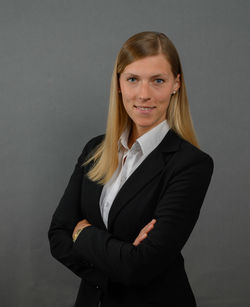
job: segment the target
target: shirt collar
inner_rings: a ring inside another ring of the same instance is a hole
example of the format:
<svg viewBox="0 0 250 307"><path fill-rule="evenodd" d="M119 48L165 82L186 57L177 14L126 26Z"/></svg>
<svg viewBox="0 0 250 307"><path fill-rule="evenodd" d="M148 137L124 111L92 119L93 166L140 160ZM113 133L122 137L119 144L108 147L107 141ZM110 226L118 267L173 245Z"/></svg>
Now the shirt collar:
<svg viewBox="0 0 250 307"><path fill-rule="evenodd" d="M126 150L129 150L128 145L128 139L130 131L130 128L126 128L121 135L119 141L119 146L120 144L119 149L121 149L122 148Z"/></svg>
<svg viewBox="0 0 250 307"><path fill-rule="evenodd" d="M143 155L147 155L159 145L167 133L169 129L169 126L166 119L159 124L138 138L131 148L132 149L137 150L141 150L143 154ZM120 139L119 140L119 151L122 147L125 151L129 150L128 145L128 140L130 129L128 128L124 130L124 131L121 135Z"/></svg>

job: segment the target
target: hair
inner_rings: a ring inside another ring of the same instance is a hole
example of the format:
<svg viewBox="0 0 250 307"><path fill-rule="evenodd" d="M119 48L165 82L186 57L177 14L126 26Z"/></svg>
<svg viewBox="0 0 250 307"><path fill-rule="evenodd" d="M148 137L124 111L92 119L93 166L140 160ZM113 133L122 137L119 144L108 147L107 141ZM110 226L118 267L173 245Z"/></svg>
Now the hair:
<svg viewBox="0 0 250 307"><path fill-rule="evenodd" d="M123 105L122 98L119 92L119 80L120 74L124 71L125 67L135 61L146 57L160 54L164 55L166 59L170 64L172 72L175 78L180 74L180 87L176 93L172 95L169 104L166 114L166 119L170 128L176 132L181 137L198 148L199 148L190 113L184 77L181 64L178 53L174 45L171 41L165 34L158 32L147 32L138 33L129 38L123 45L116 59L111 81L109 106L106 130L105 136L102 142L92 152L90 157L83 165L94 162L87 174L88 178L101 184L105 184L112 176L118 166L118 141L123 131L133 123L128 115Z"/></svg>

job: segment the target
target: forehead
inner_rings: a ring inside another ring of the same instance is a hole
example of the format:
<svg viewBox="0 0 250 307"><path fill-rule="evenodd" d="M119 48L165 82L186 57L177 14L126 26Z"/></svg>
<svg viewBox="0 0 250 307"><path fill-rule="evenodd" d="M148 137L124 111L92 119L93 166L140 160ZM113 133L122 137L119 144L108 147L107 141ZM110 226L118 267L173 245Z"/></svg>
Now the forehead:
<svg viewBox="0 0 250 307"><path fill-rule="evenodd" d="M145 75L151 75L166 74L168 75L172 73L171 70L171 65L163 55L157 55L155 56L151 56L147 57L137 60L126 66L122 74L126 74Z"/></svg>

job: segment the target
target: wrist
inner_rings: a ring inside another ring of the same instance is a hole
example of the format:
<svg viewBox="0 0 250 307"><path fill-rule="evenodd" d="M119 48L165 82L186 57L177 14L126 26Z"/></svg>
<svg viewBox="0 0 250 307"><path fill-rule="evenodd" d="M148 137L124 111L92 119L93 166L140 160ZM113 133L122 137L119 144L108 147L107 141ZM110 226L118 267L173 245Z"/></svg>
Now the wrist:
<svg viewBox="0 0 250 307"><path fill-rule="evenodd" d="M87 225L85 225L85 226L78 229L77 229L73 235L73 242L75 242L82 230L87 227L91 225L89 224Z"/></svg>
<svg viewBox="0 0 250 307"><path fill-rule="evenodd" d="M83 226L82 228L79 228L78 231L77 229L73 235L73 242L75 242L80 233L84 228Z"/></svg>

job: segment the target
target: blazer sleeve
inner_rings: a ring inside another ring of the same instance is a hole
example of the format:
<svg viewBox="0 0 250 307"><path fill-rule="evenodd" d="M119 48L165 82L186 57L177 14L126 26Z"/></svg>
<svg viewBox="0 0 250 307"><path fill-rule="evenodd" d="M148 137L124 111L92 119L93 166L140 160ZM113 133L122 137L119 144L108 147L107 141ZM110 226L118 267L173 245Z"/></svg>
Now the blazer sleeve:
<svg viewBox="0 0 250 307"><path fill-rule="evenodd" d="M87 143L78 159L65 191L53 215L48 233L50 248L52 256L68 268L78 276L82 278L86 276L87 279L89 274L91 279L95 282L100 281L100 276L98 269L94 270L92 264L84 259L85 258L74 253L72 235L74 228L79 221L85 218L82 213L80 206L81 185L84 169L81 165L84 161L89 153L95 146L98 143L99 137L98 137L91 140Z"/></svg>
<svg viewBox="0 0 250 307"><path fill-rule="evenodd" d="M174 173L160 196L153 216L156 220L156 224L145 239L137 246L127 242L121 241L116 238L110 233L104 230L99 229L92 225L83 229L74 244L73 248L78 255L90 262L112 281L129 285L135 285L139 286L146 285L165 272L173 263L177 255L181 250L186 242L192 231L198 218L200 210L202 204L210 182L214 166L212 158L208 155L200 151L196 151L189 155L185 153L181 155L177 154L174 161L176 168Z"/></svg>

